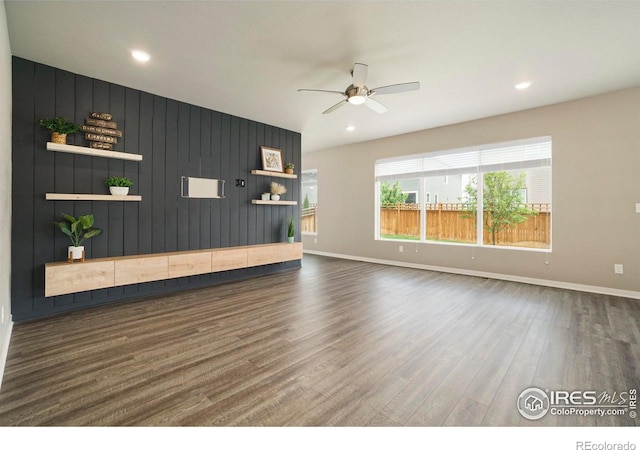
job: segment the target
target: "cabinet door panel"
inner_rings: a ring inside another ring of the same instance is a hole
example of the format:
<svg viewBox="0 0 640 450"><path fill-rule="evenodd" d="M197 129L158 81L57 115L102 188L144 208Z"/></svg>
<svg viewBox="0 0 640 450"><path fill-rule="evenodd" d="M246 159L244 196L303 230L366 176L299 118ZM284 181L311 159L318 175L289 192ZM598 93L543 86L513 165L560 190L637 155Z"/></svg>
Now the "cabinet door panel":
<svg viewBox="0 0 640 450"><path fill-rule="evenodd" d="M115 285L119 286L124 285L168 279L168 256L154 256L152 257L130 258L115 261Z"/></svg>

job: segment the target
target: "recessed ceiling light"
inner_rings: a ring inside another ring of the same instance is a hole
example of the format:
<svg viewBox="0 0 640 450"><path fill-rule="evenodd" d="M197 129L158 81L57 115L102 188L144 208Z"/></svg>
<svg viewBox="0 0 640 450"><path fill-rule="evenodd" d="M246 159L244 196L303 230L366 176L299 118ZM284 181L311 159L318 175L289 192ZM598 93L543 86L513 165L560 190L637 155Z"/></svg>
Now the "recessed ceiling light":
<svg viewBox="0 0 640 450"><path fill-rule="evenodd" d="M138 61L143 62L147 62L151 59L149 53L139 50L132 50L131 53L132 57Z"/></svg>
<svg viewBox="0 0 640 450"><path fill-rule="evenodd" d="M356 128L355 126L351 125L346 127L346 131L349 131L350 132L355 130Z"/></svg>
<svg viewBox="0 0 640 450"><path fill-rule="evenodd" d="M528 88L532 84L529 82L521 82L523 83L516 84L515 87L516 89L523 90Z"/></svg>

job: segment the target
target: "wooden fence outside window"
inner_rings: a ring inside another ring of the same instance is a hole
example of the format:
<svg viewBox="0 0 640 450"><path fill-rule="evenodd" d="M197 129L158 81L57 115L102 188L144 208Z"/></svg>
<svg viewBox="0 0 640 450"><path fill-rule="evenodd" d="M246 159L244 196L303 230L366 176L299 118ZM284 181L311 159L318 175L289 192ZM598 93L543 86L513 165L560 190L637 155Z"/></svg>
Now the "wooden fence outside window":
<svg viewBox="0 0 640 450"><path fill-rule="evenodd" d="M464 204L460 203L426 204L426 239L430 240L467 243L476 243L476 220L464 211ZM550 204L539 204L527 204L536 214L528 217L526 221L498 233L496 245L535 248L550 248L551 236L551 211ZM393 238L420 239L420 227L421 205L413 203L401 204L381 204L380 215L380 237ZM491 245L491 234L485 228L483 239L485 245Z"/></svg>

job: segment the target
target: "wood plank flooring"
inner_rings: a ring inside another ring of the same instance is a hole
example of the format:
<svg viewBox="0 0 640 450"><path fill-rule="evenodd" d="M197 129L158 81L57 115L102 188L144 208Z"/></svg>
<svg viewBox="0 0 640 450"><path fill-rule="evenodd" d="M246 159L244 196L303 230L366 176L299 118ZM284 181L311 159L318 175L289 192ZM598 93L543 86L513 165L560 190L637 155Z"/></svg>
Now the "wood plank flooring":
<svg viewBox="0 0 640 450"><path fill-rule="evenodd" d="M622 391L640 387L640 301L544 287L305 255L302 269L219 286L90 309L48 319L15 325L0 397L0 426L70 425L79 426L442 426L639 425L627 415L611 417L547 416L537 421L525 420L515 408L521 390L533 386L548 389Z"/></svg>

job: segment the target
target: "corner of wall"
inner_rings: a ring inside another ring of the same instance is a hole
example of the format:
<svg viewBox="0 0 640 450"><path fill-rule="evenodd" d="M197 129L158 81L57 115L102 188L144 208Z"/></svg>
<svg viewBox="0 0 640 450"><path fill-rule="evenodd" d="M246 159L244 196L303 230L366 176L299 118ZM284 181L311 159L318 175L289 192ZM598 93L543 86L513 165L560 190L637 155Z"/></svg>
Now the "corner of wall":
<svg viewBox="0 0 640 450"><path fill-rule="evenodd" d="M12 67L11 52L8 33L8 27L4 0L0 0L0 98L5 99L0 104L0 211L11 211L12 162L11 157L12 113ZM5 214L0 217L0 389L4 372L12 329L10 282L11 264L11 214Z"/></svg>

